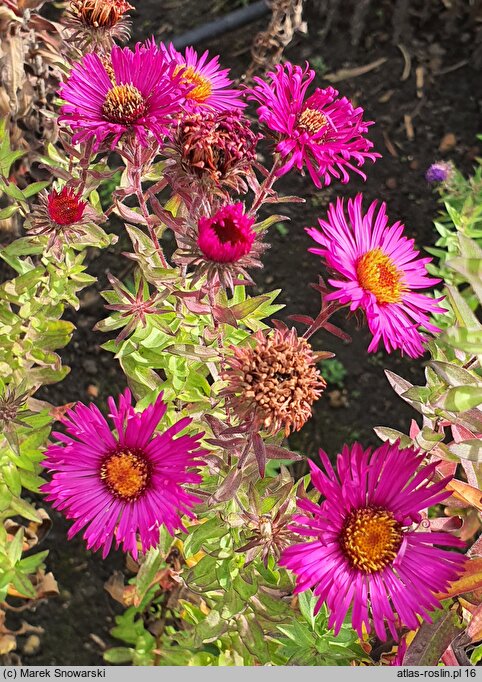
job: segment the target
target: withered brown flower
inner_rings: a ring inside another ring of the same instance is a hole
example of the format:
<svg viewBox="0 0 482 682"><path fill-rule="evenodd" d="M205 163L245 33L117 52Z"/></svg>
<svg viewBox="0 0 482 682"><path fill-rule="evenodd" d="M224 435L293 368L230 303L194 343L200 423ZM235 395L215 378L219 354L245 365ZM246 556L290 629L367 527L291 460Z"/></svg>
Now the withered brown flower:
<svg viewBox="0 0 482 682"><path fill-rule="evenodd" d="M280 473L265 490L263 495L260 494L260 489L253 485L249 486L247 495L248 509L244 508L242 502L237 498L238 505L241 507L240 520L242 524L241 537L248 541L243 545L235 550L239 553L245 553L245 565L251 562L259 555L266 567L270 556L278 561L283 550L296 541L298 537L291 527L293 520L292 514L296 511L295 487L289 473L285 471ZM277 500L267 512L265 505L268 500L273 498Z"/></svg>
<svg viewBox="0 0 482 682"><path fill-rule="evenodd" d="M125 0L71 0L70 5L63 18L63 25L74 30L71 40L80 50L101 48L107 51L112 45L114 40L124 42L128 40L130 32L130 22L126 19L125 14L135 8Z"/></svg>
<svg viewBox="0 0 482 682"><path fill-rule="evenodd" d="M298 336L294 327L290 331L283 323L275 322L276 329L269 333L258 332L251 337L254 344L241 347L232 347L233 356L225 358L227 367L222 378L229 383L220 393L226 397L226 405L243 421L252 423L253 429L265 429L271 436L283 428L286 436L292 431L300 430L307 420L311 417L313 404L320 396L327 384L316 367L316 362L325 355L314 352L307 340Z"/></svg>
<svg viewBox="0 0 482 682"><path fill-rule="evenodd" d="M256 146L260 137L251 130L249 121L240 110L236 109L229 112L204 112L197 114L188 114L182 118L172 132L171 141L166 148L166 152L176 163L166 169L166 177L175 190L186 186L192 188L193 182L212 192L223 193L228 189L238 192L246 192L248 188L245 179L251 173L256 154Z"/></svg>

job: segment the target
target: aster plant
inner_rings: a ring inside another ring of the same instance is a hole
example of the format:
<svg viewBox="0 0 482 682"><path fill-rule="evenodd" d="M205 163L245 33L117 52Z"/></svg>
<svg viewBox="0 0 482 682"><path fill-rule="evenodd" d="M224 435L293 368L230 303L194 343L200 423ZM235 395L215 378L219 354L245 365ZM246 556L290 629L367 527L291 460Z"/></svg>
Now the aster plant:
<svg viewBox="0 0 482 682"><path fill-rule="evenodd" d="M127 40L129 3L118 0L72 0L65 16L65 54L76 55L59 87L59 145L47 147L41 162L56 180L37 183L24 194L0 175L9 210L21 216L26 235L0 252L18 276L0 286L0 365L7 379L0 379L1 465L0 501L7 516L37 519L39 511L22 497L22 488L39 493L70 522L69 539L80 532L87 547L105 559L110 552L124 552L134 577L127 586L117 577L106 588L127 610L117 617L113 635L128 644L105 651L106 662L146 665L374 664L380 641L403 642L395 660L406 663L414 654L408 642L431 637L440 618L452 618L453 642L435 649L433 663L450 661L450 647L470 619L451 607L469 581L478 590L476 559L464 555L480 526L473 502L480 487L476 448L480 442L480 365L477 317L458 290L429 294L439 282L399 220L390 224L384 203L363 207L363 197L332 202L318 226L307 229L306 248L321 258L323 270L314 288L321 296L321 311L315 319L301 312L292 317L304 330L276 319L280 291L257 293L255 276L269 255L270 227L288 218L269 209L302 199L279 194L277 179L297 169L318 189L364 174L366 161L377 161L364 110L330 87L312 89L315 71L286 62L249 87L236 87L217 56L145 40L132 49L115 44ZM429 391L390 374L394 388L423 414L423 425L413 424L409 436L381 426L377 432L386 443L373 451L358 443L345 445L334 466L321 451L322 470L309 459L309 473L295 478L293 464L303 467L307 453L293 452L286 438L303 428L319 405L323 410L326 382L317 363L332 357L329 334L350 340L331 320L343 311L363 314L372 337L368 352L382 348L417 358L430 350ZM61 318L66 304L78 307L77 291L94 280L83 271L86 246L112 246L114 227L130 241L121 278L107 273L111 288L103 292L107 314L94 328L112 334L102 346L117 358L128 385L117 398L55 407L33 396L41 385L61 380L67 373L55 351L67 343L75 327ZM0 536L0 565L6 572L1 595L40 599L45 553L37 561L23 560L25 529L6 532ZM454 269L476 297L481 293L474 263L481 252L461 234ZM443 336L437 318L447 312L466 325ZM7 171L16 158L1 140L0 161ZM313 334L324 331L327 350L315 350ZM455 478L461 460L467 481Z"/></svg>

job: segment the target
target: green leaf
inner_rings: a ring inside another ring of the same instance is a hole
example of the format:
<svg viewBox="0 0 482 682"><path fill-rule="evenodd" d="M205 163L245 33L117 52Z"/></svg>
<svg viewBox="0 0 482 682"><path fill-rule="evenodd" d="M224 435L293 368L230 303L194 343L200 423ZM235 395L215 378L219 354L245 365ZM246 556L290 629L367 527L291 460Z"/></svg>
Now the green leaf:
<svg viewBox="0 0 482 682"><path fill-rule="evenodd" d="M7 486L0 483L0 513L10 508L11 503L12 499L12 495Z"/></svg>
<svg viewBox="0 0 482 682"><path fill-rule="evenodd" d="M195 627L193 633L193 643L194 647L198 647L205 643L213 642L226 630L227 624L221 617L218 611L213 609L210 612L204 621Z"/></svg>
<svg viewBox="0 0 482 682"><path fill-rule="evenodd" d="M482 404L482 386L459 386L450 389L436 402L437 406L442 407L450 411L462 412L470 410Z"/></svg>
<svg viewBox="0 0 482 682"><path fill-rule="evenodd" d="M469 371L459 366L452 363L436 361L429 362L429 366L433 368L438 376L444 380L449 386L461 386L477 384L477 378Z"/></svg>
<svg viewBox="0 0 482 682"><path fill-rule="evenodd" d="M186 559L198 553L205 543L209 543L209 541L219 538L227 534L228 530L228 527L220 523L218 517L214 516L204 523L189 527L188 530L189 534L184 543L183 549Z"/></svg>
<svg viewBox="0 0 482 682"><path fill-rule="evenodd" d="M427 452L431 451L432 449L444 439L444 433L439 433L434 431L428 427L423 427L421 431L417 434L414 440L415 444L419 446L423 450Z"/></svg>
<svg viewBox="0 0 482 682"><path fill-rule="evenodd" d="M18 151L10 151L5 154L3 148L5 141L4 139L0 153L0 175L7 177L10 175L10 170L15 161L24 156L24 152Z"/></svg>
<svg viewBox="0 0 482 682"><path fill-rule="evenodd" d="M174 344L164 348L164 352L191 360L198 361L202 360L204 362L217 360L219 356L219 352L217 348L213 348L202 346L196 346L192 344Z"/></svg>
<svg viewBox="0 0 482 682"><path fill-rule="evenodd" d="M12 204L12 205L6 207L2 209L0 209L0 220L4 220L9 218L15 214L19 209L19 206L17 205Z"/></svg>
<svg viewBox="0 0 482 682"><path fill-rule="evenodd" d="M50 181L39 181L29 184L23 191L24 197L29 198L36 194L43 189L47 187L50 183Z"/></svg>
<svg viewBox="0 0 482 682"><path fill-rule="evenodd" d="M20 528L15 535L13 539L8 546L7 555L10 562L12 566L15 566L20 559L21 559L23 547L24 532L23 528Z"/></svg>
<svg viewBox="0 0 482 682"><path fill-rule="evenodd" d="M132 663L133 658L135 651L134 649L125 647L114 647L107 650L103 655L104 660L109 663L122 665Z"/></svg>
<svg viewBox="0 0 482 682"><path fill-rule="evenodd" d="M22 203L26 202L25 201L25 196L23 192L19 189L15 183L11 182L5 182L4 180L4 185L3 189L6 195L13 199ZM17 152L11 154L13 155L16 154L22 155L21 153ZM16 157L19 158L19 156Z"/></svg>
<svg viewBox="0 0 482 682"><path fill-rule="evenodd" d="M17 591L26 597L32 598L36 598L36 593L30 580L22 573L16 573L12 581L12 584Z"/></svg>
<svg viewBox="0 0 482 682"><path fill-rule="evenodd" d="M290 639L294 641L301 648L309 648L314 647L315 641L315 634L309 630L306 626L295 619L291 625L277 625L278 630L284 634Z"/></svg>
<svg viewBox="0 0 482 682"><path fill-rule="evenodd" d="M400 444L402 448L410 447L412 444L412 439L408 436L397 430L387 427L375 427L374 430L377 436L383 441L388 441L393 444L395 441L400 440Z"/></svg>
<svg viewBox="0 0 482 682"><path fill-rule="evenodd" d="M44 561L49 554L49 550L45 550L36 554L22 559L18 562L17 567L25 574L31 574L35 572L38 568Z"/></svg>
<svg viewBox="0 0 482 682"><path fill-rule="evenodd" d="M251 582L247 582L239 573L233 580L232 585L233 589L238 593L241 598L247 602L251 597L257 593L258 588L257 581L251 576Z"/></svg>
<svg viewBox="0 0 482 682"><path fill-rule="evenodd" d="M38 514L34 507L25 500L21 498L17 499L13 498L10 505L13 511L18 514L29 520L41 523L42 521L41 517Z"/></svg>
<svg viewBox="0 0 482 682"><path fill-rule="evenodd" d="M266 663L269 659L269 652L265 635L260 625L254 616L250 617L241 614L237 621L239 633L243 644L250 653L262 664Z"/></svg>
<svg viewBox="0 0 482 682"><path fill-rule="evenodd" d="M22 488L19 473L16 466L10 462L9 462L2 465L1 470L1 474L3 475L4 481L10 491L14 496L19 497L21 493Z"/></svg>
<svg viewBox="0 0 482 682"><path fill-rule="evenodd" d="M460 327L462 328L449 328L442 337L442 341L443 341L470 354L478 355L482 355L482 327L472 330Z"/></svg>
<svg viewBox="0 0 482 682"><path fill-rule="evenodd" d="M457 287L447 286L446 289L449 301L458 321L461 326L469 329L473 329L480 326L479 322L467 302L456 288Z"/></svg>
<svg viewBox="0 0 482 682"><path fill-rule="evenodd" d="M144 598L162 564L164 564L164 560L158 548L151 548L146 554L136 578L136 586L140 601Z"/></svg>
<svg viewBox="0 0 482 682"><path fill-rule="evenodd" d="M44 252L45 248L45 244L37 238L27 237L22 237L14 241L2 250L2 255L13 256L36 255Z"/></svg>
<svg viewBox="0 0 482 682"><path fill-rule="evenodd" d="M277 222L281 223L291 219L287 216L279 215L270 215L269 217L260 222L255 224L254 228L257 232L261 232L267 229L272 225ZM284 230L284 237L288 232L288 228L283 225L279 225L283 230L279 230L282 235Z"/></svg>

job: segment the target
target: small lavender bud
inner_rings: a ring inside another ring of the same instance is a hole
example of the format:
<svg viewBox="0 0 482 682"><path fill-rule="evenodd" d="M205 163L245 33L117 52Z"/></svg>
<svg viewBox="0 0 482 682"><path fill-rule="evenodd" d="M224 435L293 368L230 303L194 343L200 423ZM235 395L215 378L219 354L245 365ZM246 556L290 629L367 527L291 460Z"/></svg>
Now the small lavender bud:
<svg viewBox="0 0 482 682"><path fill-rule="evenodd" d="M452 164L447 162L439 161L431 165L427 170L425 176L427 182L432 183L441 183L448 182L452 176L454 171Z"/></svg>

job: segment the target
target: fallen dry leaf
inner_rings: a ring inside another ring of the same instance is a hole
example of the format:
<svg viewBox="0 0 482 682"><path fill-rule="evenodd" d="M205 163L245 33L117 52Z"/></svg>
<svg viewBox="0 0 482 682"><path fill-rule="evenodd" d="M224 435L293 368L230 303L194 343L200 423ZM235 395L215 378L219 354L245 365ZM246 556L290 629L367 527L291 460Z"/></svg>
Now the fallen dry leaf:
<svg viewBox="0 0 482 682"><path fill-rule="evenodd" d="M443 137L439 145L439 150L442 154L452 150L456 145L456 136L452 133L446 133Z"/></svg>
<svg viewBox="0 0 482 682"><path fill-rule="evenodd" d="M324 79L330 82L335 83L352 78L358 77L376 69L386 62L388 58L384 57L365 65L349 69L344 68L332 73L326 74L324 75Z"/></svg>

